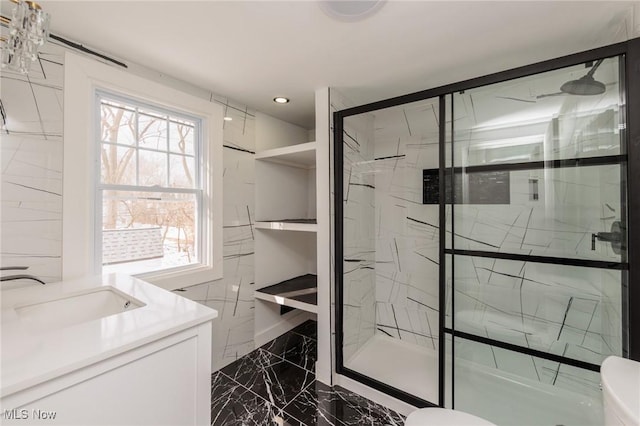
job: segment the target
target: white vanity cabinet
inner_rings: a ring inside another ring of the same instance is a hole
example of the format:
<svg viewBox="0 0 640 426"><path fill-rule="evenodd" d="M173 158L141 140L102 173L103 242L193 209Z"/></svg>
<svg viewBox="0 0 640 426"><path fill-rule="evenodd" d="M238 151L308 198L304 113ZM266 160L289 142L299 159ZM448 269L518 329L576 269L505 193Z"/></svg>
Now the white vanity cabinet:
<svg viewBox="0 0 640 426"><path fill-rule="evenodd" d="M10 304L3 296L3 320L1 424L106 425L210 425L212 319L218 315L215 311L141 281L127 277L118 285L113 279L109 284L143 304L140 308L74 326L39 334L20 327L20 322L11 325ZM25 299L19 298L13 300L13 307L22 305ZM77 291L76 287L67 285L65 290ZM20 332L10 329L12 325Z"/></svg>

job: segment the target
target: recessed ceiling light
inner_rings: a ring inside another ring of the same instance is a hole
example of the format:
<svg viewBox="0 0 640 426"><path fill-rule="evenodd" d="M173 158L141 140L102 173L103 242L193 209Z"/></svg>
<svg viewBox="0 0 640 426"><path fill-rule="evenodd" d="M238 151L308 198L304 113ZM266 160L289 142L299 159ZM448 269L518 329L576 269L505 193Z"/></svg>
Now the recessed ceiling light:
<svg viewBox="0 0 640 426"><path fill-rule="evenodd" d="M276 97L272 100L275 102L281 104L285 104L291 101L288 98L284 97Z"/></svg>
<svg viewBox="0 0 640 426"><path fill-rule="evenodd" d="M232 117L226 116L222 119L225 121L232 121L233 119Z"/></svg>

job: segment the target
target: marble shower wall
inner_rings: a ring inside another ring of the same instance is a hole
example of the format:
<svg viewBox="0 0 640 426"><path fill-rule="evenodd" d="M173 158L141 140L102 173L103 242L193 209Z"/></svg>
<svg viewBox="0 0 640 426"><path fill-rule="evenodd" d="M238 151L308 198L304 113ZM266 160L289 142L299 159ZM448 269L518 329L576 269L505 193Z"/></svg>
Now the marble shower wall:
<svg viewBox="0 0 640 426"><path fill-rule="evenodd" d="M374 117L368 114L358 115L344 119L343 174L343 234L343 287L344 291L343 314L344 329L343 354L345 363L375 334L376 318L376 262L375 219L375 184L374 153Z"/></svg>
<svg viewBox="0 0 640 426"><path fill-rule="evenodd" d="M614 292L616 288L620 288L621 272L594 268L588 268L466 256L456 256L454 262L456 278L455 325L457 330L541 351L598 364L609 354L620 354L621 346L613 346L618 335L605 330L614 328L613 323L617 322L617 328L621 328L620 316L615 320L610 312L606 321L602 315L611 308L603 299L603 293ZM619 312L619 306L614 312Z"/></svg>
<svg viewBox="0 0 640 426"><path fill-rule="evenodd" d="M31 267L26 271L49 282L60 281L62 274L62 195L63 151L63 67L64 49L50 43L45 47L31 72L26 76L2 70L2 93L0 98L2 117L2 140L1 149L2 171L1 266L22 265ZM253 241L254 195L255 114L244 106L203 91L202 96L223 105L225 116L233 117L233 121L224 121L224 215L223 219L224 255L224 279L191 287L178 293L218 310L220 316L213 322L213 350L214 366L220 368L254 349L253 295L254 275ZM3 289L9 288L12 283L3 283Z"/></svg>
<svg viewBox="0 0 640 426"><path fill-rule="evenodd" d="M438 349L439 317L439 210L438 204L423 204L423 169L438 169L438 99L413 103L374 112L375 118L375 148L373 165L375 193L376 291L376 332L433 350Z"/></svg>
<svg viewBox="0 0 640 426"><path fill-rule="evenodd" d="M439 256L438 205L423 205L423 169L438 168L438 130L437 101L430 100L393 108L347 117L344 121L344 304L344 356L345 362L375 333L402 340L432 350L438 350L438 318L439 295L438 272Z"/></svg>
<svg viewBox="0 0 640 426"><path fill-rule="evenodd" d="M47 282L60 281L62 272L62 183L63 161L63 50L49 44L43 49L28 76L3 69L1 75L0 111L2 116L1 171L1 215L0 266L29 266L28 270L22 272L37 276ZM3 283L3 288L9 288L12 283Z"/></svg>

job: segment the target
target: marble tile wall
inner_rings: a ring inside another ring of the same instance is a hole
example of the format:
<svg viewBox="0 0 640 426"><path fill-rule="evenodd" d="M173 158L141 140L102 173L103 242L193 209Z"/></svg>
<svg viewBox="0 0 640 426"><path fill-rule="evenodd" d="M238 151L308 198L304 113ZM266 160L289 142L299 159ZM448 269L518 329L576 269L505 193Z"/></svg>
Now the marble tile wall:
<svg viewBox="0 0 640 426"><path fill-rule="evenodd" d="M62 226L63 115L63 50L48 44L43 50L28 76L3 69L1 75L2 92L0 98L2 142L0 149L1 159L1 211L0 266L28 266L29 270L21 272L37 276L47 282L61 280ZM4 283L3 288L11 287L11 283Z"/></svg>
<svg viewBox="0 0 640 426"><path fill-rule="evenodd" d="M373 165L375 176L375 225L376 257L376 332L437 351L439 334L439 222L438 205L423 205L423 169L438 169L438 130L437 101L428 100L375 112L375 148Z"/></svg>
<svg viewBox="0 0 640 426"><path fill-rule="evenodd" d="M50 43L45 47L33 69L27 76L2 70L1 81L2 142L1 147L2 173L1 259L0 266L21 265L29 266L28 272L50 282L61 280L63 137L63 67L64 49ZM191 287L178 293L218 310L220 315L213 323L213 350L214 366L220 368L254 349L253 296L254 274L253 247L255 125L255 113L244 106L219 96L206 94L207 98L223 105L225 115L234 120L224 122L224 209L223 216L224 256L224 279ZM4 290L12 283L3 283Z"/></svg>
<svg viewBox="0 0 640 426"><path fill-rule="evenodd" d="M598 241L592 251L591 234L610 231L613 222L620 219L620 165L606 165L586 167L509 172L511 203L491 205L455 204L455 248L460 249L515 253L519 254L575 258L620 262L621 257L612 250L610 244ZM538 182L538 200L532 200L529 180L535 178Z"/></svg>
<svg viewBox="0 0 640 426"><path fill-rule="evenodd" d="M255 220L254 199L254 164L256 135L255 130L255 114L244 106L232 102L224 98L214 97L214 101L222 103L225 108L225 115L234 120L224 122L223 181L224 200L223 223L224 252L223 279L183 289L179 294L217 310L220 316L213 322L213 365L216 370L221 368L255 349L254 338L254 224Z"/></svg>
<svg viewBox="0 0 640 426"><path fill-rule="evenodd" d="M345 304L344 308L345 362L376 332L434 350L438 347L438 206L422 204L422 169L438 167L438 129L436 111L430 101L405 107L349 117L344 120L344 248L345 252L344 275Z"/></svg>
<svg viewBox="0 0 640 426"><path fill-rule="evenodd" d="M343 227L344 231L343 250L343 277L344 304L343 308L344 334L343 354L345 362L357 352L375 332L376 318L375 304L376 300L376 269L375 214L375 179L373 166L374 146L373 140L374 130L374 121L372 116L366 114L347 118L344 122L344 140L343 153L344 161L343 184L344 212Z"/></svg>
<svg viewBox="0 0 640 426"><path fill-rule="evenodd" d="M517 345L598 364L608 355L620 353L621 347L609 346L617 338L604 331L603 325L613 328L602 316L609 308L602 295L620 287L621 272L599 269L464 256L456 256L454 260L456 285L455 306L455 328L462 331ZM619 316L617 322L619 329L621 322Z"/></svg>

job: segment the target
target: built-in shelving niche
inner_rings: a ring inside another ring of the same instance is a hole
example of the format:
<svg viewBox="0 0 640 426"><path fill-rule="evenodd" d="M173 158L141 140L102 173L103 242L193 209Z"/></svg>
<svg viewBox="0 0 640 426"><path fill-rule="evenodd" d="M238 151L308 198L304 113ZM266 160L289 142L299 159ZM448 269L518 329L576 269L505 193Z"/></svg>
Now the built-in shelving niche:
<svg viewBox="0 0 640 426"><path fill-rule="evenodd" d="M266 333L283 321L283 315L294 309L317 314L317 265L316 246L317 242L316 199L316 142L309 142L260 151L256 155L255 171L256 181L256 215L255 232L256 290L254 294L256 301L256 336Z"/></svg>

